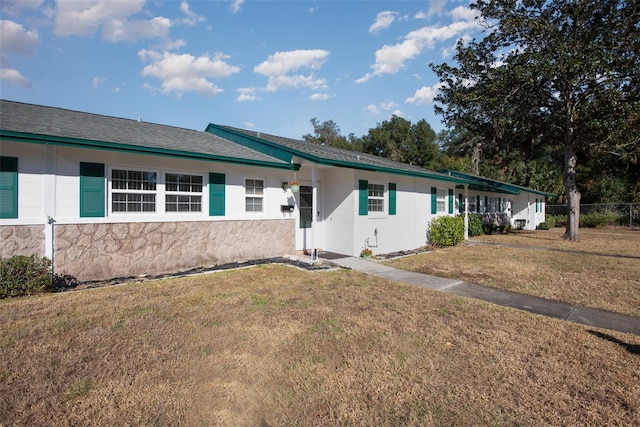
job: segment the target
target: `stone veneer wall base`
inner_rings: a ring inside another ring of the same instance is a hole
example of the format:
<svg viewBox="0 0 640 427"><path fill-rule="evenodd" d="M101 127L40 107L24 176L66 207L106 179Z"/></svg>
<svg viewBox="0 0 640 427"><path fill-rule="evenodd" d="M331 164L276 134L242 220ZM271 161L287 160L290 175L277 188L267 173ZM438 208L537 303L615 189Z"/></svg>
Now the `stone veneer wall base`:
<svg viewBox="0 0 640 427"><path fill-rule="evenodd" d="M164 274L200 267L208 267L228 263L281 256L295 251L295 220L240 220L233 221L140 223L90 224L56 224L55 229L55 271L59 274L71 274L81 281L96 280L105 280L117 277Z"/></svg>

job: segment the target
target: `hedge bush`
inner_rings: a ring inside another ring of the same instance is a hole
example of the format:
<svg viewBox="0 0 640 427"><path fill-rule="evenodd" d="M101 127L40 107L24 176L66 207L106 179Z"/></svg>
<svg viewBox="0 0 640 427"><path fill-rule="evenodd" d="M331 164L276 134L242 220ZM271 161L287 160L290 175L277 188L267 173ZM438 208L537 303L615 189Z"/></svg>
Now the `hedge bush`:
<svg viewBox="0 0 640 427"><path fill-rule="evenodd" d="M429 228L429 242L434 245L439 246L454 246L464 240L464 219L460 216L445 216L443 217L439 217L431 221Z"/></svg>
<svg viewBox="0 0 640 427"><path fill-rule="evenodd" d="M5 259L0 260L0 299L10 297L36 294L36 293L60 291L70 287L76 286L78 282L73 276L67 275L58 275L52 273L51 260L45 257L40 257L35 254L28 256L20 255Z"/></svg>
<svg viewBox="0 0 640 427"><path fill-rule="evenodd" d="M479 235L483 234L482 217L480 214L473 214L469 215L469 221L468 225L469 229L469 237L479 236Z"/></svg>

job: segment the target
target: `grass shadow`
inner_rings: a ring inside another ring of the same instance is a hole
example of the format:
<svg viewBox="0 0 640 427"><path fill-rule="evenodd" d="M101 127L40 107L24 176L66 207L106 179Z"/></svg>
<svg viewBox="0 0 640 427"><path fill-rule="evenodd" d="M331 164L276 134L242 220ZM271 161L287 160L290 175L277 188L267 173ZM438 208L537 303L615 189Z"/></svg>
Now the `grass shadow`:
<svg viewBox="0 0 640 427"><path fill-rule="evenodd" d="M614 337L610 335L597 331L592 330L588 330L588 334L589 333L597 337L619 345L624 348L628 352L632 354L640 355L640 345L636 344L630 344Z"/></svg>

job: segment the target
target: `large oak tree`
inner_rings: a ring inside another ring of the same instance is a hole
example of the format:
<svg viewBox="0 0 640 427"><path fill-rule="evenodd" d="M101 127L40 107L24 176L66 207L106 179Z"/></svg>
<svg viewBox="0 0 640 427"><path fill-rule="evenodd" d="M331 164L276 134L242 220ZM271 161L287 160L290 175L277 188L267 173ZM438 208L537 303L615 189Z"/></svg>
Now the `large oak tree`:
<svg viewBox="0 0 640 427"><path fill-rule="evenodd" d="M563 180L568 206L566 239L578 240L579 213L581 196L576 177L579 152L595 155L599 152L632 153L637 149L638 137L631 131L637 129L640 92L640 0L478 0L470 6L478 11L485 30L484 39L458 44L455 59L459 66L442 64L431 66L445 85L436 99L436 111L442 114L448 124L464 129L475 136L476 150L502 149L525 153L534 151L541 146L562 149L564 159Z"/></svg>

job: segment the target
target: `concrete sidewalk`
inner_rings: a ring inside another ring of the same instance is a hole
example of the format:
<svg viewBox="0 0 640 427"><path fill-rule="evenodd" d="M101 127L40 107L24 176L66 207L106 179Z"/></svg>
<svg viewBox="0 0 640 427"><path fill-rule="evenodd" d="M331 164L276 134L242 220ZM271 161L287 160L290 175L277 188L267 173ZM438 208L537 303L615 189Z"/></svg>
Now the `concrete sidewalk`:
<svg viewBox="0 0 640 427"><path fill-rule="evenodd" d="M322 262L359 271L381 278L393 280L461 296L481 300L538 314L596 327L640 335L640 317L626 315L590 308L576 306L560 302L464 282L396 269L374 261L353 257L341 257L333 254L325 259L321 253Z"/></svg>

